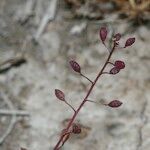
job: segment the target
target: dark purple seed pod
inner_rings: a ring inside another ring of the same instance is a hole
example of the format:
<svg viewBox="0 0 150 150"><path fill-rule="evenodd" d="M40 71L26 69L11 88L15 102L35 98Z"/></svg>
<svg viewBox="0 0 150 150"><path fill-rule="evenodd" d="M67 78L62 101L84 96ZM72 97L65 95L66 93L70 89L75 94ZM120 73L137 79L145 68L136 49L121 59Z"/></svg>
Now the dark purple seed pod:
<svg viewBox="0 0 150 150"><path fill-rule="evenodd" d="M74 124L73 123L72 132L75 134L80 134L81 133L81 129L80 125Z"/></svg>
<svg viewBox="0 0 150 150"><path fill-rule="evenodd" d="M117 62L116 60L114 64L116 68L120 69L124 69L125 67L125 63L123 61L119 60L117 60Z"/></svg>
<svg viewBox="0 0 150 150"><path fill-rule="evenodd" d="M75 61L73 60L71 60L69 61L70 65L75 72L81 73L81 68L79 64Z"/></svg>
<svg viewBox="0 0 150 150"><path fill-rule="evenodd" d="M127 39L127 40L124 47L126 47L130 46L135 42L135 38L131 38Z"/></svg>
<svg viewBox="0 0 150 150"><path fill-rule="evenodd" d="M117 74L118 72L119 74L120 69L116 67L113 67L110 71L109 73L113 75Z"/></svg>
<svg viewBox="0 0 150 150"><path fill-rule="evenodd" d="M111 101L108 105L108 106L113 108L120 107L122 104L123 103L118 100L115 100Z"/></svg>
<svg viewBox="0 0 150 150"><path fill-rule="evenodd" d="M58 99L62 101L65 101L65 96L63 92L58 89L55 89L55 94Z"/></svg>
<svg viewBox="0 0 150 150"><path fill-rule="evenodd" d="M121 35L122 34L118 33L114 35L114 39L115 41L119 41L121 39Z"/></svg>
<svg viewBox="0 0 150 150"><path fill-rule="evenodd" d="M106 27L101 27L100 30L100 34L99 32L100 38L102 40L103 44L106 39L107 35L107 31Z"/></svg>

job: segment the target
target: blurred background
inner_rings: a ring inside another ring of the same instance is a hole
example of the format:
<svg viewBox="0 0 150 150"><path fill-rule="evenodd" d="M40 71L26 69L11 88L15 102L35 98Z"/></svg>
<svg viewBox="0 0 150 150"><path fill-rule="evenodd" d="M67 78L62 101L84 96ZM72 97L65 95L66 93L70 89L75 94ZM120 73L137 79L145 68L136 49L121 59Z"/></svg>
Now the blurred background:
<svg viewBox="0 0 150 150"><path fill-rule="evenodd" d="M134 45L126 49L117 50L113 56L112 61L119 59L125 61L127 67L118 74L114 76L103 76L97 84L89 98L98 102L103 101L108 102L114 99L118 99L123 102L123 106L117 109L113 109L91 103L87 103L78 116L76 121L80 123L83 131L80 135L72 136L62 149L65 150L149 150L150 144L150 47L150 0L0 0L0 150L18 150L22 147L32 150L52 150L59 138L60 132L66 125L67 121L72 115L72 111L66 105L55 98L54 91L55 88L61 89L65 94L68 101L76 108L80 103L85 95L90 83L72 71L68 65L68 61L73 58L81 65L83 73L93 80L107 58L108 52L99 39L99 31L100 27L105 26L108 28L109 32L108 38L111 38L113 34L118 32L122 34L121 44L124 44L127 38L132 37L136 37L136 41Z"/></svg>

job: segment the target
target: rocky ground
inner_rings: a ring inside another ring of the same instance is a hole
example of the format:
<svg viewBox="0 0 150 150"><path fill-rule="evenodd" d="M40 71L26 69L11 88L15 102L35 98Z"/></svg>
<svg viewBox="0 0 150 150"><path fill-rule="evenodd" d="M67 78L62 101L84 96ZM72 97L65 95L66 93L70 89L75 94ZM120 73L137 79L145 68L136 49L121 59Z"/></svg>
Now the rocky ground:
<svg viewBox="0 0 150 150"><path fill-rule="evenodd" d="M113 56L112 60L119 59L124 60L126 64L126 68L118 74L114 76L103 76L98 83L90 97L98 101L104 100L108 102L113 99L120 99L123 103L122 107L114 110L103 106L89 103L82 109L77 119L83 126L83 131L81 135L76 136L72 136L62 149L67 150L149 150L150 144L150 96L149 92L150 86L150 52L149 48L150 36L149 28L143 24L139 28L135 27L129 26L129 22L124 20L123 21L117 20L116 14L106 15L104 20L92 20L85 18L72 18L70 10L62 1L58 3L55 19L49 22L41 33L39 27L45 14L49 1L36 1L16 0L1 0L0 3L0 110L5 110L12 109L17 111L22 110L30 115L22 115L12 116L12 114L5 115L0 112L0 137L3 137L7 130L9 125L13 123L14 125L6 139L0 144L0 150L19 150L21 146L31 150L52 150L58 139L60 132L65 127L65 120L72 116L72 112L66 105L55 98L54 89L58 88L64 91L69 102L76 107L77 107L83 98L89 85L87 81L76 74L69 68L68 61L70 58L74 58L81 64L83 72L93 80L102 66L108 54L108 52L99 40L98 32L100 27L106 25L110 31L110 35L115 31L123 34L122 43L129 37L136 36L136 42L132 47L122 50L118 50Z"/></svg>

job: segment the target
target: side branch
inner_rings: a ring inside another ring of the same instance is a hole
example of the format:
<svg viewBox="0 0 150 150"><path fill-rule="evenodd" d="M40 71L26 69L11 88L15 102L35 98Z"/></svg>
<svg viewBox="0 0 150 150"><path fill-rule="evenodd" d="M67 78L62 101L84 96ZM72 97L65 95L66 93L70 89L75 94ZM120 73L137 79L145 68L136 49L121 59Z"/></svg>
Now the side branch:
<svg viewBox="0 0 150 150"><path fill-rule="evenodd" d="M80 74L81 76L85 78L93 84L93 81L91 80L87 77L81 73Z"/></svg>
<svg viewBox="0 0 150 150"><path fill-rule="evenodd" d="M75 112L77 111L72 107L74 106L72 106L66 101L63 101Z"/></svg>
<svg viewBox="0 0 150 150"><path fill-rule="evenodd" d="M82 102L79 106L78 108L70 120L70 121L67 126L66 131L67 132L68 132L72 125L76 117L83 106L86 102L94 87L100 77L103 73L103 72L107 65L115 49L116 45L115 41L114 44L114 45L110 53L109 54L108 58L106 59L105 63L95 79L93 83L92 81L92 84L85 97ZM64 137L64 136L63 134L60 138L60 140L59 140L54 148L54 150L58 150L60 145L63 141ZM79 71L80 73L80 70Z"/></svg>

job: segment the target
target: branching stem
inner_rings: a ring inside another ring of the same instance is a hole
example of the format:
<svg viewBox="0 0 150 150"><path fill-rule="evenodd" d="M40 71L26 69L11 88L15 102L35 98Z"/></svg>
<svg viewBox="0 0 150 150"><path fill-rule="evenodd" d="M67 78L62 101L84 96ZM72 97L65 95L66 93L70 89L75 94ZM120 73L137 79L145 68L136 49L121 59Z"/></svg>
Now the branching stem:
<svg viewBox="0 0 150 150"><path fill-rule="evenodd" d="M116 44L115 41L112 49L108 56L108 57L105 62L102 68L98 74L95 79L88 91L85 97L79 106L78 109L77 109L72 117L69 122L66 129L66 132L69 131L76 117L81 109L87 101L87 100L91 93L98 80L103 73L103 72L107 65L116 47ZM60 145L63 141L64 135L62 135L54 148L54 150L59 150L57 149L61 146Z"/></svg>

